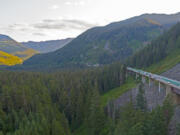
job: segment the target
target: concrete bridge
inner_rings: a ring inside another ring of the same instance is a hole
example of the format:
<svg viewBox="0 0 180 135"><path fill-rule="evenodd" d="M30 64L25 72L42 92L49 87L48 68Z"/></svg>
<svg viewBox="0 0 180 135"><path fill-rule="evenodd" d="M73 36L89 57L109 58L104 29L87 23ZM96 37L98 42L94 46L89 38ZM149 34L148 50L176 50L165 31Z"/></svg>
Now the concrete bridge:
<svg viewBox="0 0 180 135"><path fill-rule="evenodd" d="M148 78L149 82L149 87L150 87L153 81L158 83L159 87L159 93L161 90L162 85L164 85L166 89L166 95L168 95L172 96L173 100L174 103L179 105L180 103L180 82L169 78L167 78L163 76L158 75L143 71L143 70L136 69L129 67L127 67L127 71L136 75L136 80L140 75L142 78L142 82L144 83L146 82L146 78Z"/></svg>

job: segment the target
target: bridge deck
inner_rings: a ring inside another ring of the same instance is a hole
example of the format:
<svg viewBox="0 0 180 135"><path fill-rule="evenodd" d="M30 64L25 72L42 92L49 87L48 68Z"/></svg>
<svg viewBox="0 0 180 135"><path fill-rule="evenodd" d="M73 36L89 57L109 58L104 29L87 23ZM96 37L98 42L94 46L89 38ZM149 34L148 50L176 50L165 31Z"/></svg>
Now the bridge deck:
<svg viewBox="0 0 180 135"><path fill-rule="evenodd" d="M143 70L136 69L128 67L127 70L137 73L150 78L158 81L164 84L168 85L177 89L180 90L180 82L169 78L167 78L163 76L158 75L143 71Z"/></svg>

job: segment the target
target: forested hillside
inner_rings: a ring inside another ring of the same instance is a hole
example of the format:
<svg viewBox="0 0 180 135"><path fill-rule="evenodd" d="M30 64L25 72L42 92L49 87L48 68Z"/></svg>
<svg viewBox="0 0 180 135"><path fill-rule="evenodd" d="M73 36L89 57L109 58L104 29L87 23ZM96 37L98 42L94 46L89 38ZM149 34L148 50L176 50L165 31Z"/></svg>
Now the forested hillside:
<svg viewBox="0 0 180 135"><path fill-rule="evenodd" d="M103 27L91 29L81 35L77 38L75 39L69 44L63 48L55 52L49 53L47 54L37 55L28 60L24 62L24 65L33 65L37 66L42 65L47 65L47 63L52 63L50 64L62 66L69 63L76 64L83 64L87 66L92 66L98 64L106 64L114 62L112 61L122 60L126 58L132 54L139 48L146 45L149 42L156 37L162 33L163 29L160 25L150 23L149 21L145 20L141 20L139 21L117 29L105 31L104 32Z"/></svg>
<svg viewBox="0 0 180 135"><path fill-rule="evenodd" d="M180 49L180 23L179 23L176 25L167 32L165 33L157 39L155 40L149 45L142 50L138 52L128 60L128 64L129 62L130 66L132 66L140 68L151 66L152 64L156 64L167 57L171 55L172 55L171 60L176 59L177 56ZM172 64L176 64L180 61L176 61L177 62ZM163 61L166 62L168 63L168 61Z"/></svg>
<svg viewBox="0 0 180 135"><path fill-rule="evenodd" d="M135 53L136 51L150 43L154 39L158 37L163 31L167 29L171 26L179 21L180 15L178 14L169 15L159 14L145 14L140 16L134 17L123 21L110 24L104 27L97 27L90 29L83 33L66 46L59 50L55 52L50 53L41 55L37 55L28 60L24 62L24 66L30 66L36 68L39 66L46 67L49 65L59 66L63 66L67 65L72 64L76 65L81 64L88 66L96 66L111 63L115 61L121 61Z"/></svg>

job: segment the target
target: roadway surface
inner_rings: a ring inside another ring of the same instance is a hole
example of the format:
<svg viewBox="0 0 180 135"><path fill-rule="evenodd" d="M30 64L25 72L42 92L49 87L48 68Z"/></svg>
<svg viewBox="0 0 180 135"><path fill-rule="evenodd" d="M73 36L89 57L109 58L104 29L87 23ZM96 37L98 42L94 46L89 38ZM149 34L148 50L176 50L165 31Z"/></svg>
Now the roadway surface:
<svg viewBox="0 0 180 135"><path fill-rule="evenodd" d="M137 73L143 76L145 76L152 79L162 83L170 86L179 90L180 90L180 81L175 80L162 76L158 75L143 71L143 70L136 69L129 67L128 66L127 70L133 72Z"/></svg>

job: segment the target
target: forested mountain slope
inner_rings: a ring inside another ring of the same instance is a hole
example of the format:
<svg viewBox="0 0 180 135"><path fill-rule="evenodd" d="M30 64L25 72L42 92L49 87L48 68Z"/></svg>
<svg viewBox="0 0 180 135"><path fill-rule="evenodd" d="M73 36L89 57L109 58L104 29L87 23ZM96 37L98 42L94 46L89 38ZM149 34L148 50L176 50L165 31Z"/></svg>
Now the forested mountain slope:
<svg viewBox="0 0 180 135"><path fill-rule="evenodd" d="M65 46L65 45L69 43L74 39L72 38L66 38L68 39L56 40L45 41L37 42L30 41L28 42L22 42L23 45L27 47L35 50L41 53L46 53L55 51Z"/></svg>
<svg viewBox="0 0 180 135"><path fill-rule="evenodd" d="M19 43L10 37L5 35L1 35L0 33L0 50L5 52L19 57L23 59L23 60L27 59L37 53L38 53L38 52L32 49L30 49Z"/></svg>
<svg viewBox="0 0 180 135"><path fill-rule="evenodd" d="M137 67L139 68L143 68L151 66L152 69L153 67L153 64L156 64L160 66L163 65L165 65L170 68L171 67L176 65L180 60L178 60L179 56L180 48L180 23L179 23L174 26L167 32L165 33L157 39L155 40L149 45L143 49L138 52L128 60L128 64L131 66ZM154 68L159 69L154 65L155 66ZM162 68L161 70L163 70ZM159 63L160 62L162 63Z"/></svg>
<svg viewBox="0 0 180 135"><path fill-rule="evenodd" d="M98 27L90 29L85 32L79 36L66 46L61 49L51 53L39 55L37 55L26 61L24 63L25 66L32 66L37 67L42 65L46 66L50 64L53 65L60 66L68 64L83 64L89 66L101 64L106 64L111 63L114 61L123 60L129 56L130 56L140 48L144 47L154 39L160 35L163 31L179 21L180 19L180 13L171 15L157 14L146 14L128 19L127 20L110 24L104 27Z"/></svg>

